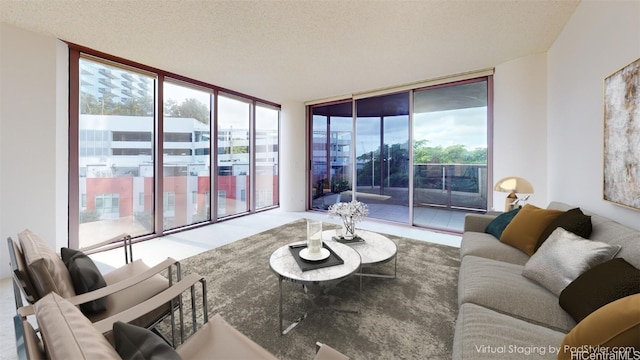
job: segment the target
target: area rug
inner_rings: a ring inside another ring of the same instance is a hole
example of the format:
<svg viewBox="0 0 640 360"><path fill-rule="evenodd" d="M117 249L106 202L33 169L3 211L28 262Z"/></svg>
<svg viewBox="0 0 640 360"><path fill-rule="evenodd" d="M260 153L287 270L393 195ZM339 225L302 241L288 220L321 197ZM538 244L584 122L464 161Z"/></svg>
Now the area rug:
<svg viewBox="0 0 640 360"><path fill-rule="evenodd" d="M451 359L454 325L457 312L457 279L459 267L459 253L457 248L388 235L398 245L397 278L393 279L367 277L363 278L362 291L358 292L360 278L352 277L329 289L311 290L312 295L321 295L320 300L329 299L334 307L360 310L356 313L343 312L322 308L314 311L295 328L285 335L279 333L279 290L277 277L268 266L271 252L282 246L306 238L306 223L305 219L292 222L180 261L183 273L197 273L205 277L207 282L208 311L210 315L218 313L230 324L279 358L285 360L313 359L316 342L326 343L353 359ZM283 288L286 326L309 308L309 303L301 285L284 281ZM392 261L367 270L372 272L393 273L394 265Z"/></svg>

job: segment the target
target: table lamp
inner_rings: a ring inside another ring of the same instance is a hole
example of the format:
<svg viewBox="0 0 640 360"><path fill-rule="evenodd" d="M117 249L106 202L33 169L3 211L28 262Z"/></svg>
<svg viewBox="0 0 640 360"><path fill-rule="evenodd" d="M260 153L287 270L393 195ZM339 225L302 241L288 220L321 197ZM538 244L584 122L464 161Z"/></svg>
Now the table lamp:
<svg viewBox="0 0 640 360"><path fill-rule="evenodd" d="M534 193L534 189L531 183L527 180L523 178L514 176L509 176L511 177L506 177L500 180L495 184L494 189L496 191L509 193L505 200L505 212L507 212L514 209L518 202L523 202L528 199L529 195L524 198L520 199L515 193L530 194Z"/></svg>

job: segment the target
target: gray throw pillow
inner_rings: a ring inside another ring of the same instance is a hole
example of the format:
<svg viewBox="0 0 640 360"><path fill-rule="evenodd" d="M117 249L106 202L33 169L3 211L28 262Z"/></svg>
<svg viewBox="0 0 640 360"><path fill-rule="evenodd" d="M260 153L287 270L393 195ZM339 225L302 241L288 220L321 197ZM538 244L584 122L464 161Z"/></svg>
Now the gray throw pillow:
<svg viewBox="0 0 640 360"><path fill-rule="evenodd" d="M113 324L113 334L116 350L120 356L124 360L180 360L181 358L173 348L158 336L151 331L147 329L130 324L118 321Z"/></svg>
<svg viewBox="0 0 640 360"><path fill-rule="evenodd" d="M79 295L105 287L107 284L99 270L93 261L87 255L80 251L63 247L61 250L61 257L70 274L76 295ZM81 312L89 314L98 313L106 310L107 306L107 297L103 297L80 305Z"/></svg>
<svg viewBox="0 0 640 360"><path fill-rule="evenodd" d="M605 243L585 239L562 228L557 228L526 263L522 275L538 283L559 297L563 289L579 276L591 268L613 258L620 249L620 245L610 245Z"/></svg>

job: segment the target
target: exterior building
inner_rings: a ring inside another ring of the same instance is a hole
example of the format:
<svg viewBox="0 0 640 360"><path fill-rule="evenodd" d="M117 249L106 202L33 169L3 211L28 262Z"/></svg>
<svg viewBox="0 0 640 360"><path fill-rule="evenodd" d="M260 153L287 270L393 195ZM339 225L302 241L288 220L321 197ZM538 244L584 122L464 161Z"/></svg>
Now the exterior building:
<svg viewBox="0 0 640 360"><path fill-rule="evenodd" d="M146 217L154 211L154 118L150 116L83 115L80 121L80 133L79 152L81 212L92 215L85 221L117 219L129 217ZM207 219L210 204L211 144L210 126L192 118L164 117L164 175L163 205L166 228L172 228L174 224L189 224ZM218 160L217 167L218 217L239 212L231 208L236 202L227 199L246 199L249 183L250 146L248 129L223 129L218 132L217 150ZM255 148L256 176L277 177L278 131L257 133ZM277 178L272 187L256 189L256 207L277 203Z"/></svg>

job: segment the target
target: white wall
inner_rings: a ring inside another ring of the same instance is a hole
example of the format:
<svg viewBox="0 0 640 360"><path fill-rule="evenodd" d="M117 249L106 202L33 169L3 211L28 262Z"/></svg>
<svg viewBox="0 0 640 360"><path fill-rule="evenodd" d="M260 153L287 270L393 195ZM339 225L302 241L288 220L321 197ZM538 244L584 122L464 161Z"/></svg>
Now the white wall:
<svg viewBox="0 0 640 360"><path fill-rule="evenodd" d="M605 1L583 0L548 53L548 165L550 198L577 205L614 219L636 229L640 229L640 212L603 201L603 84L606 77L640 57L640 1Z"/></svg>
<svg viewBox="0 0 640 360"><path fill-rule="evenodd" d="M493 158L494 162L493 173L493 183L506 176L519 176L531 181L535 191L527 202L540 207L546 207L549 201L548 192L546 159L547 149L546 135L547 131L546 80L547 69L546 54L537 54L500 64L495 67L494 80L494 107ZM507 193L493 192L493 208L500 211L504 210L504 200Z"/></svg>
<svg viewBox="0 0 640 360"><path fill-rule="evenodd" d="M280 145L280 204L282 209L286 211L305 211L305 196L307 187L305 174L306 150L305 105L301 102L288 102L281 104L281 117L280 132L281 136Z"/></svg>
<svg viewBox="0 0 640 360"><path fill-rule="evenodd" d="M55 38L40 35L1 23L0 28L1 43L0 50L0 175L1 182L0 193L0 235L3 241L0 259L0 279L10 275L6 239L10 236L16 238L17 233L27 228L31 229L42 236L56 249L67 245L68 132L68 58L66 46Z"/></svg>

